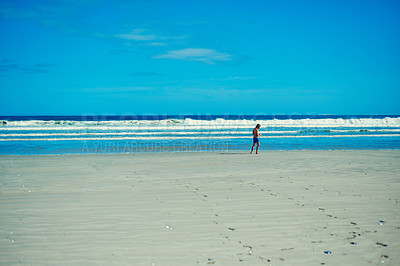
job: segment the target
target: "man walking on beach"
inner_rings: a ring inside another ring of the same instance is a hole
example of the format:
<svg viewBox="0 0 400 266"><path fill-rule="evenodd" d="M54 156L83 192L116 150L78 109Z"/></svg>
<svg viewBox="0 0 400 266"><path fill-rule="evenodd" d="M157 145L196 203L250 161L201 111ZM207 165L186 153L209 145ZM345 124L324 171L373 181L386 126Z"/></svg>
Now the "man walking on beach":
<svg viewBox="0 0 400 266"><path fill-rule="evenodd" d="M255 128L253 130L253 146L252 146L250 154L252 154L255 144L257 143L256 152L257 155L258 153L258 152L260 144L258 137L262 135L259 132L260 126L261 128L260 124L257 124Z"/></svg>

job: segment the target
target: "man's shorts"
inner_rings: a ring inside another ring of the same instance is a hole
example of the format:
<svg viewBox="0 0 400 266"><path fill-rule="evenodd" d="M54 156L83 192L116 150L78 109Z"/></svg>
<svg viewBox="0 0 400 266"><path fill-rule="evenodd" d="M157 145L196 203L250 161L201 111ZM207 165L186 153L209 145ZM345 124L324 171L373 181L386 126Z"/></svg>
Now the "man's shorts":
<svg viewBox="0 0 400 266"><path fill-rule="evenodd" d="M253 143L259 143L259 139L257 137L253 137Z"/></svg>

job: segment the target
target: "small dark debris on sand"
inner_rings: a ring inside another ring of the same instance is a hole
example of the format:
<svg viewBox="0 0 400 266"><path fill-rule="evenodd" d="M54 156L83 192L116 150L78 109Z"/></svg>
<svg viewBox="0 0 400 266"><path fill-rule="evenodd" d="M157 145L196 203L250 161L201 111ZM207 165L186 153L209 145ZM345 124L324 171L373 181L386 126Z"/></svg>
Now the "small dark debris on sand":
<svg viewBox="0 0 400 266"><path fill-rule="evenodd" d="M387 247L387 244L381 243L382 242L377 242L376 245L381 245L379 246Z"/></svg>

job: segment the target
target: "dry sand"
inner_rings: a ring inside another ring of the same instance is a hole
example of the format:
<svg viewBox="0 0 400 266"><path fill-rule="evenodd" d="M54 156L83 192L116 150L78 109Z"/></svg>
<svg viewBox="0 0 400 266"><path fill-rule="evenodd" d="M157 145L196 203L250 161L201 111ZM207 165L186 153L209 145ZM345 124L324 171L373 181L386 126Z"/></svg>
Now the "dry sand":
<svg viewBox="0 0 400 266"><path fill-rule="evenodd" d="M22 264L29 265L211 265L382 265L400 265L400 151L267 151L259 155L242 153L162 153L103 155L0 156L0 265Z"/></svg>

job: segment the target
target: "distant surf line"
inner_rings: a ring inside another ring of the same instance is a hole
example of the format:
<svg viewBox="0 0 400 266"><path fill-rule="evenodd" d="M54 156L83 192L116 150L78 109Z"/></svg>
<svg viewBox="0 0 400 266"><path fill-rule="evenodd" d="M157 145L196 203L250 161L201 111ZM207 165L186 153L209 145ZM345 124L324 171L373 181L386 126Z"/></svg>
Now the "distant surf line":
<svg viewBox="0 0 400 266"><path fill-rule="evenodd" d="M79 133L75 132L71 133L18 133L0 134L0 137L33 137L56 136L102 136L125 135L139 135L143 136L148 135L211 135L215 134L236 135L252 135L246 131L178 131L161 131L159 132L89 132ZM400 129L391 129L371 130L367 130L359 129L357 130L327 130L322 132L331 133L339 133L366 132L364 133L373 132L400 132ZM290 131L263 131L262 134L288 134L307 133L311 133L314 131L300 130L294 130Z"/></svg>
<svg viewBox="0 0 400 266"><path fill-rule="evenodd" d="M134 131L155 130L213 130L236 129L247 129L251 130L252 126L237 126L233 125L225 126L205 126L186 125L182 126L159 126L155 127L131 126L128 127L124 126L113 126L115 127L108 126L96 127L98 126L84 127L71 127L67 126L63 127L0 127L0 131L75 131L111 130L119 131L126 130ZM303 128L326 128L332 132L349 132L352 130L355 132L359 132L361 130L366 130L372 132L387 131L391 131L400 132L400 129L396 128L390 129L390 125L388 129L349 129L350 130L341 129L334 129L337 128L343 128L343 126L266 126L263 128L277 128L282 127L299 128L299 130ZM372 126L360 126L357 128L372 128ZM349 128L355 128L358 126L352 126ZM275 131L269 131L272 132L277 132Z"/></svg>
<svg viewBox="0 0 400 266"><path fill-rule="evenodd" d="M62 120L52 121L34 120L12 121L4 121L0 126L0 130L80 130L82 129L95 130L130 129L136 128L138 130L154 130L167 128L181 130L181 129L202 128L214 129L225 128L251 128L258 123L262 125L262 128L277 127L326 128L326 127L337 128L348 127L352 128L379 127L400 127L400 117L368 118L358 117L360 118L349 118L337 116L337 118L323 118L323 119L308 117L301 119L288 119L250 120L246 119L238 120L232 120L220 118L212 120L199 120L187 118L186 119L146 120L115 120L107 121L103 120L95 121L74 121Z"/></svg>
<svg viewBox="0 0 400 266"><path fill-rule="evenodd" d="M237 131L239 132L227 131L186 131L174 132L163 131L161 132L103 132L97 132L75 133L20 133L16 134L12 133L8 134L0 134L0 137L19 137L24 136L22 137L51 136L73 136L96 135L103 136L112 135L144 135L142 136L149 135L213 135L222 134L227 135L231 134L244 135L251 135L251 133L246 131ZM271 131L267 132L264 132L264 134L287 134L292 133L290 134L298 133L298 131Z"/></svg>
<svg viewBox="0 0 400 266"><path fill-rule="evenodd" d="M245 136L210 136L206 137L190 136L179 136L175 137L126 137L104 138L100 137L94 138L25 138L27 139L20 138L16 138L0 139L1 142L10 141L8 142L15 141L73 141L96 140L168 140L191 139L195 140L218 139L246 139L251 137ZM373 137L400 137L400 134L371 134L369 135L309 135L287 136L267 136L263 137L264 139L273 138L350 138Z"/></svg>

